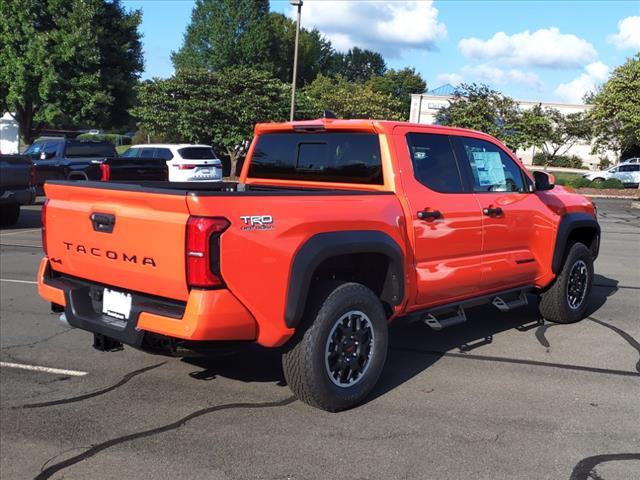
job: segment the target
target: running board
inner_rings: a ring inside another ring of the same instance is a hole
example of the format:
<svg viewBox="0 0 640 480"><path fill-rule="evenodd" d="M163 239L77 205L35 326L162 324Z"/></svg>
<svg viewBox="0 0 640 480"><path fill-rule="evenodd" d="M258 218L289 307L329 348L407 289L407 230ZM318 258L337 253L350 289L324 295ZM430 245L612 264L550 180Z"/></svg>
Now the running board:
<svg viewBox="0 0 640 480"><path fill-rule="evenodd" d="M467 319L463 308L460 304L455 312L451 315L444 317L438 319L433 313L427 314L424 322L435 331L439 331L445 328L460 324L466 322Z"/></svg>
<svg viewBox="0 0 640 480"><path fill-rule="evenodd" d="M515 299L510 301L506 301L499 296L495 296L492 301L492 305L502 312L507 312L515 308L524 306L528 304L527 296L525 291L520 291L519 296Z"/></svg>

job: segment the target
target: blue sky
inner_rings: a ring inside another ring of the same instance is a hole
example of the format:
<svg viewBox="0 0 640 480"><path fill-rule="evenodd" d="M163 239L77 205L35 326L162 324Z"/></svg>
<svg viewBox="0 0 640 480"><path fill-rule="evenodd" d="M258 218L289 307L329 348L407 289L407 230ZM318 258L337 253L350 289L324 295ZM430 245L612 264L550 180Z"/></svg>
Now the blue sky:
<svg viewBox="0 0 640 480"><path fill-rule="evenodd" d="M383 53L388 66L394 68L413 67L422 74L431 89L448 82L454 84L460 81L488 83L495 88L519 99L571 102L579 101L584 92L605 81L610 71L640 50L640 2L628 1L402 1L345 1L305 0L302 12L303 27L317 27L340 51L355 46L374 49ZM143 13L142 30L146 64L143 78L170 76L174 72L169 55L180 47L194 2L189 0L131 0L123 2L127 9L141 9ZM289 2L271 0L271 10L293 15Z"/></svg>

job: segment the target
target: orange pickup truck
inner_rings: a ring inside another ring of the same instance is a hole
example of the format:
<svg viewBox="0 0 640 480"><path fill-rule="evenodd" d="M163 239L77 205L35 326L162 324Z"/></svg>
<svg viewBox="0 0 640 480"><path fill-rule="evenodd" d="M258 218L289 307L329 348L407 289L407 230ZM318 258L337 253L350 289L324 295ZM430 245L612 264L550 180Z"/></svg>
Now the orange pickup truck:
<svg viewBox="0 0 640 480"><path fill-rule="evenodd" d="M400 317L423 322L437 330L466 321L465 308L487 302L503 312L525 304L532 294L537 295L542 316L550 321L566 323L581 320L587 305L601 233L591 201L553 183L553 177L539 171L531 175L505 146L488 135L468 130L388 121L319 119L312 121L258 125L238 183L194 184L141 182L115 183L52 181L44 185L48 199L43 210L43 243L46 255L39 268L39 292L70 325L94 333L94 346L107 350L126 344L142 349L196 350L230 341L245 341L282 349L285 378L296 396L310 404L329 411L343 410L361 402L377 382L387 357L388 323Z"/></svg>

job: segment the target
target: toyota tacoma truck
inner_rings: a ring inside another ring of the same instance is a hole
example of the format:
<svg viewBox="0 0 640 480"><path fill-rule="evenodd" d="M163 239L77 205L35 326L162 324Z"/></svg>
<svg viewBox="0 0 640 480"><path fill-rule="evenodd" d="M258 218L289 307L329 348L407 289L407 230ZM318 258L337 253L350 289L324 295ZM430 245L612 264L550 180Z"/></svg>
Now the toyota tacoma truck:
<svg viewBox="0 0 640 480"><path fill-rule="evenodd" d="M39 294L73 326L94 333L94 347L112 351L125 344L142 349L193 349L242 341L282 350L284 377L297 398L323 410L338 411L360 404L375 385L386 362L389 322L399 318L423 322L435 330L464 323L468 307L487 303L504 312L523 305L536 294L542 316L551 322L576 322L585 315L600 241L600 230L592 201L554 183L552 176L540 171L531 175L504 145L490 136L470 130L387 121L326 119L257 125L238 184L116 183L51 181L44 185L48 199L43 211L43 243L46 254L39 267Z"/></svg>

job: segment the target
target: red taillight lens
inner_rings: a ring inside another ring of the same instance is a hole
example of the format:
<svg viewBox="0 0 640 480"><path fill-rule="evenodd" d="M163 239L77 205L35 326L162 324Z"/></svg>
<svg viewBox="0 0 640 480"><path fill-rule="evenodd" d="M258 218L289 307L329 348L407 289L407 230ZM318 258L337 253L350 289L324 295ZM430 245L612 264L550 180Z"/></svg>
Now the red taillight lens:
<svg viewBox="0 0 640 480"><path fill-rule="evenodd" d="M29 174L29 185L31 186L35 186L36 181L35 180L35 165L31 165L30 171Z"/></svg>
<svg viewBox="0 0 640 480"><path fill-rule="evenodd" d="M181 170L187 170L194 169L198 166L195 164L179 164L178 167Z"/></svg>
<svg viewBox="0 0 640 480"><path fill-rule="evenodd" d="M221 287L223 283L220 272L220 263L219 240L220 236L230 225L229 220L222 218L198 217L191 216L187 221L186 236L186 274L188 287L209 288Z"/></svg>
<svg viewBox="0 0 640 480"><path fill-rule="evenodd" d="M107 164L102 163L101 165L100 163L100 168L101 176L100 181L103 181L108 182L110 179L110 166Z"/></svg>
<svg viewBox="0 0 640 480"><path fill-rule="evenodd" d="M42 207L41 218L41 236L42 246L45 256L48 256L47 246L46 239L46 219L47 205L49 200L45 199Z"/></svg>

